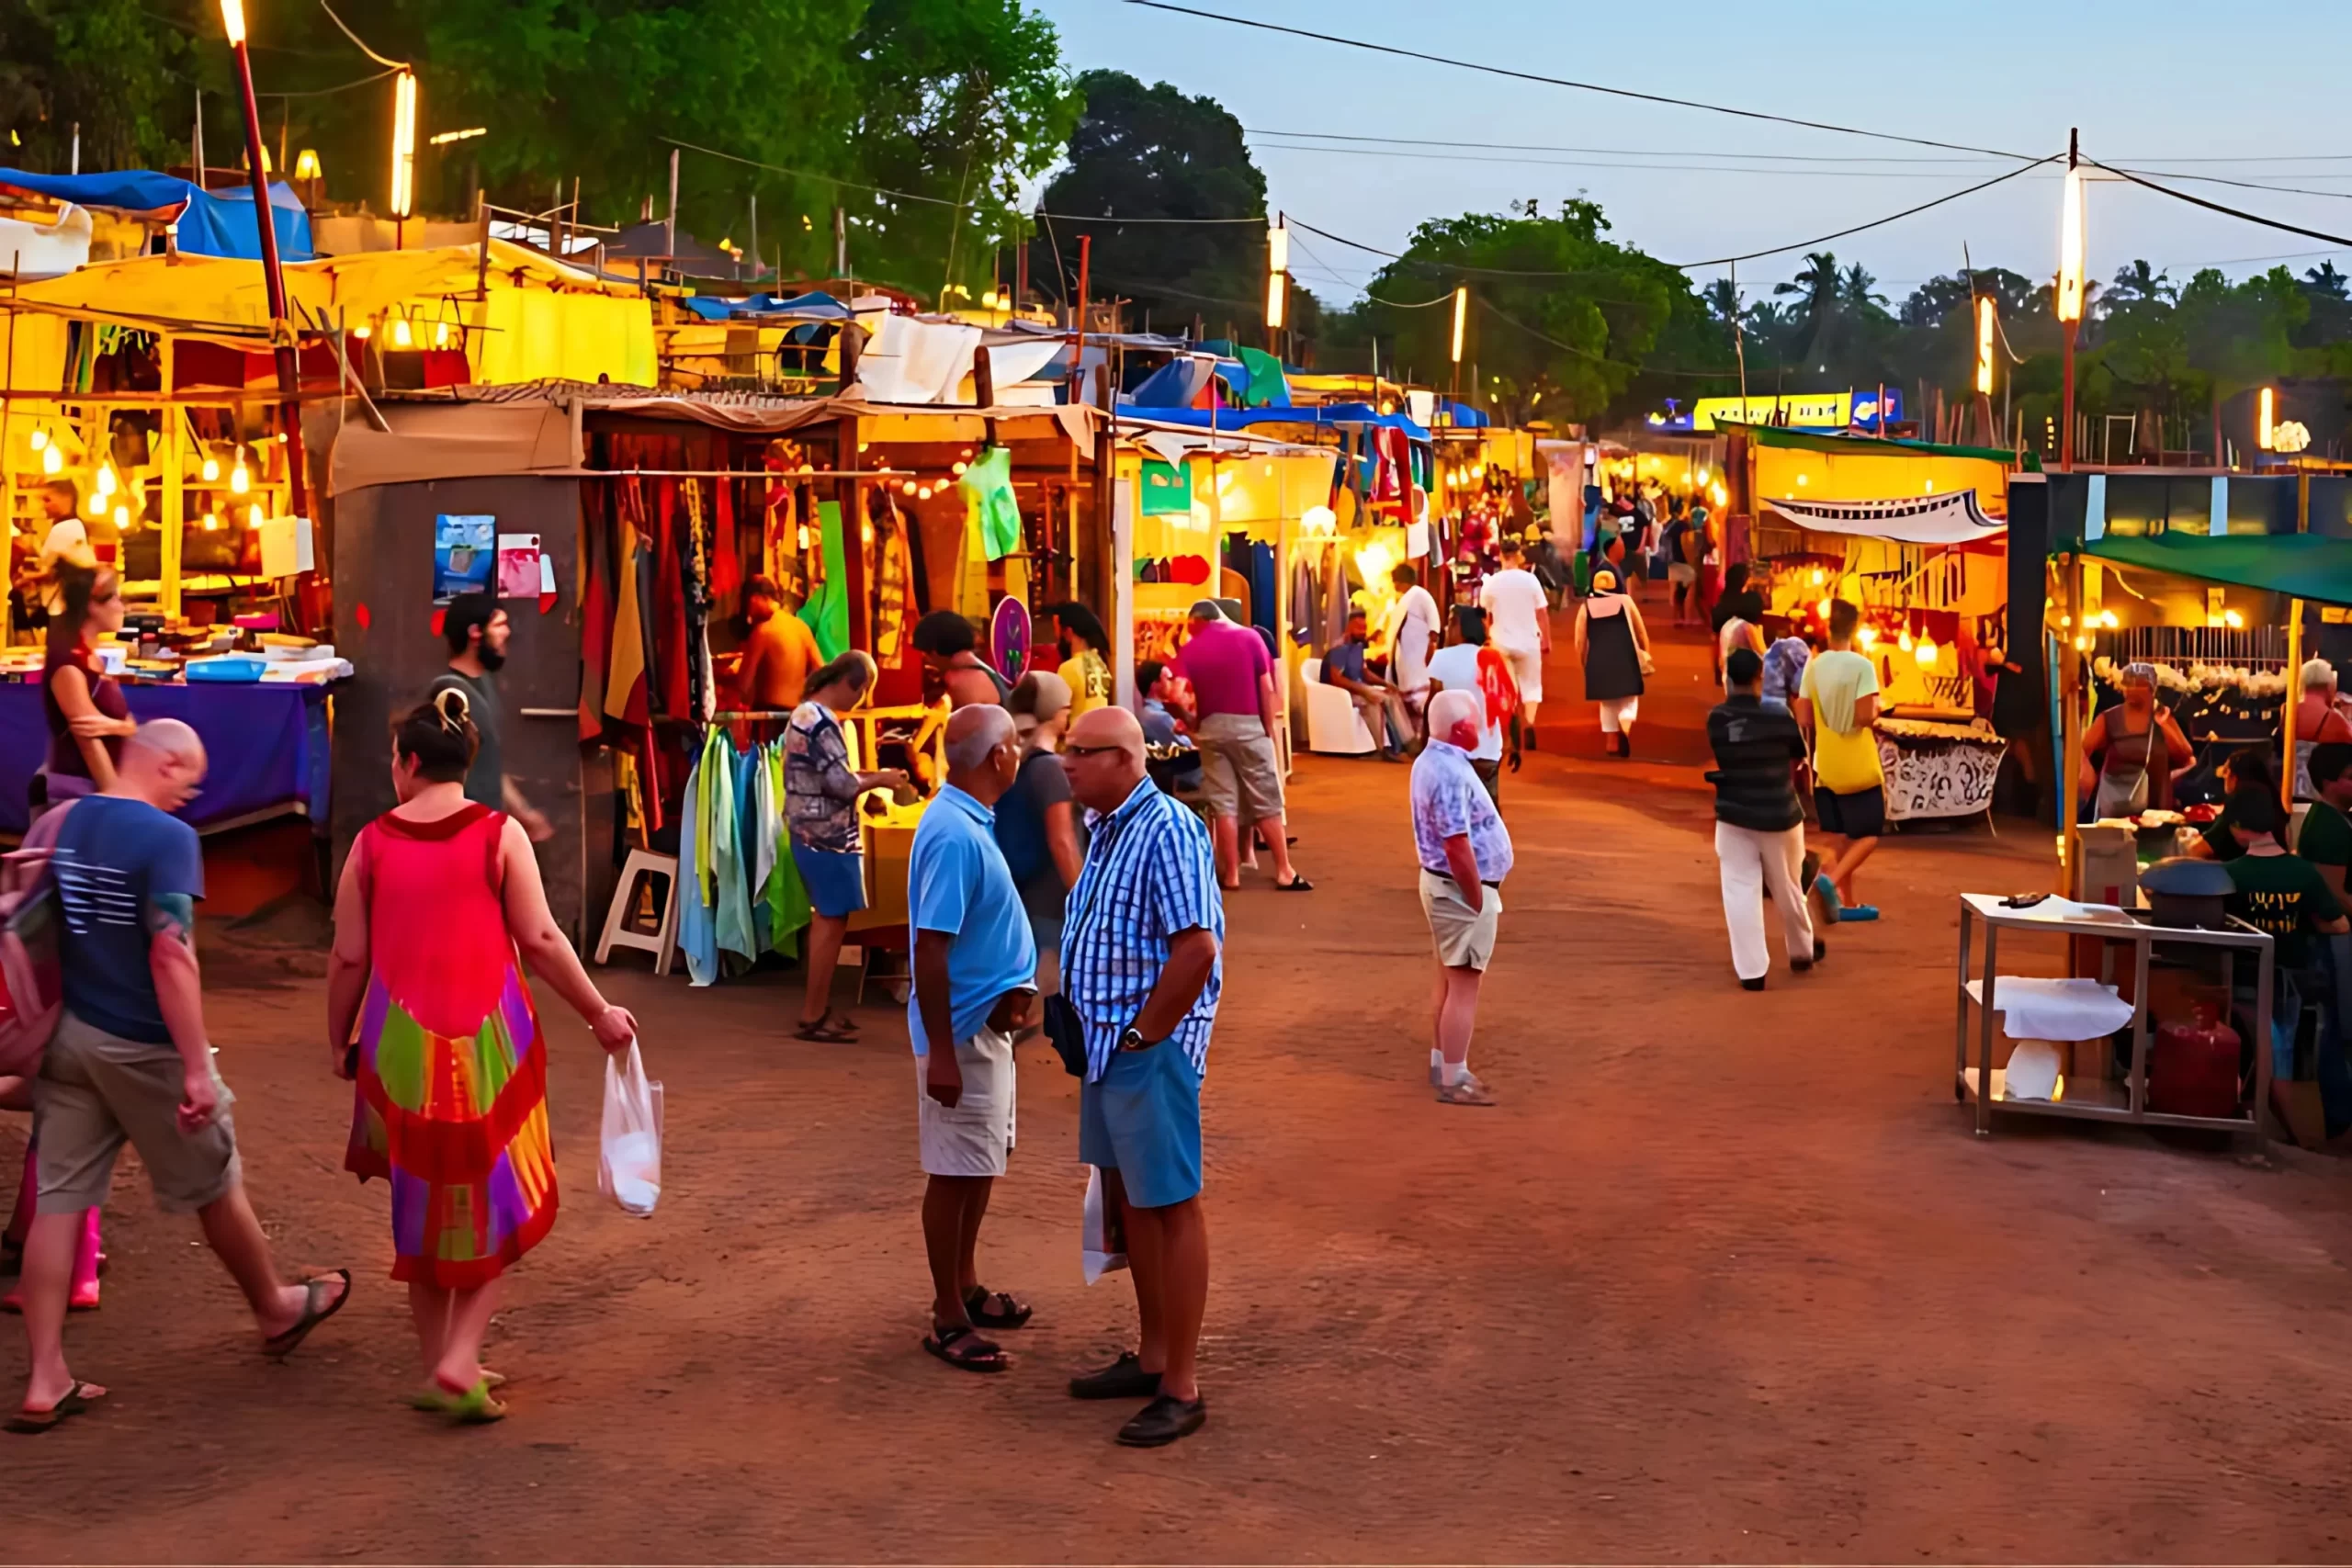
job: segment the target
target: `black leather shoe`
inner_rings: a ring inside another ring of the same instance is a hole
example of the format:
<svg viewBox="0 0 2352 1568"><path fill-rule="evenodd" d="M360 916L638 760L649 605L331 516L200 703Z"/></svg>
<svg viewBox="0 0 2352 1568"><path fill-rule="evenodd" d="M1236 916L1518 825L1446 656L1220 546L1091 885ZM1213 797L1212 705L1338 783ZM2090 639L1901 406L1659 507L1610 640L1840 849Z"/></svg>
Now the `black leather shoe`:
<svg viewBox="0 0 2352 1568"><path fill-rule="evenodd" d="M1111 1365L1071 1379L1068 1387L1071 1396L1081 1400L1150 1399L1159 1395L1161 1374L1142 1371L1136 1352L1123 1351Z"/></svg>
<svg viewBox="0 0 2352 1568"><path fill-rule="evenodd" d="M1125 1424L1117 1434L1116 1441L1123 1446L1149 1448L1170 1445L1199 1429L1206 1421L1205 1399L1196 1398L1187 1404L1170 1395L1159 1395Z"/></svg>

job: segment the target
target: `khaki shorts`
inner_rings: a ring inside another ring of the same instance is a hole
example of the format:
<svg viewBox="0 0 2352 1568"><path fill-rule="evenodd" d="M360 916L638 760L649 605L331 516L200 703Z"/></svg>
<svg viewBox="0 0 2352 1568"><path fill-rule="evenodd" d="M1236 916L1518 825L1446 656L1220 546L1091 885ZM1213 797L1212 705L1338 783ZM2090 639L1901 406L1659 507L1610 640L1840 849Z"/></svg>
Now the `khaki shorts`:
<svg viewBox="0 0 2352 1568"><path fill-rule="evenodd" d="M951 1177L991 1177L1004 1175L1014 1139L1017 1079L1011 1035L984 1029L955 1047L963 1086L956 1107L944 1107L927 1093L927 1056L915 1056L921 1165L926 1174Z"/></svg>
<svg viewBox="0 0 2352 1568"><path fill-rule="evenodd" d="M1204 794L1216 816L1238 817L1240 805L1246 801L1251 820L1266 820L1284 815L1283 791L1273 742L1258 716L1218 713L1203 720L1194 731L1194 740L1203 756Z"/></svg>
<svg viewBox="0 0 2352 1568"><path fill-rule="evenodd" d="M1501 902L1498 887L1485 886L1479 909L1473 912L1452 877L1422 869L1419 883L1420 899L1433 936L1438 957L1445 967L1485 970L1491 960L1498 938Z"/></svg>
<svg viewBox="0 0 2352 1568"><path fill-rule="evenodd" d="M34 1135L38 1147L39 1213L76 1213L106 1202L117 1156L126 1140L139 1151L160 1207L170 1213L194 1212L226 1197L242 1180L230 1110L232 1096L214 1073L221 1110L210 1124L190 1136L176 1123L184 1080L183 1060L175 1047L122 1040L83 1021L68 1010L48 1047L36 1087Z"/></svg>

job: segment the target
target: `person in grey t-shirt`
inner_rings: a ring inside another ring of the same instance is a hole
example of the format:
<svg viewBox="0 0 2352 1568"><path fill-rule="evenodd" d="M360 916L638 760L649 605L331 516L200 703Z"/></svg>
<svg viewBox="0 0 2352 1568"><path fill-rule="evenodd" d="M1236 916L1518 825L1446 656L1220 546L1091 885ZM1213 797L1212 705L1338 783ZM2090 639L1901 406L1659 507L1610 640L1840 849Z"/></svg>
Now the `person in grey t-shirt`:
<svg viewBox="0 0 2352 1568"><path fill-rule="evenodd" d="M509 615L486 592L470 592L454 597L444 612L444 636L451 652L447 672L434 679L427 694L452 688L464 692L480 744L465 782L466 798L515 817L534 843L552 837L553 829L547 818L528 802L503 769L502 742L503 709L493 673L504 663L511 632Z"/></svg>

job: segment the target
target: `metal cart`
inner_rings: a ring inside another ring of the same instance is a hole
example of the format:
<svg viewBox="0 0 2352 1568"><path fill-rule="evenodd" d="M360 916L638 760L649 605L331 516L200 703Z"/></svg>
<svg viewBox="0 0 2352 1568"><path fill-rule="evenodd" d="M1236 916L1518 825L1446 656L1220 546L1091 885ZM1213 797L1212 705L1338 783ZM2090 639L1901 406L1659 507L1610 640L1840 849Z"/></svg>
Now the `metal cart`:
<svg viewBox="0 0 2352 1568"><path fill-rule="evenodd" d="M2267 1036L2273 998L2274 951L2269 936L2233 916L2222 930L2154 925L2144 911L2043 912L2048 905L2009 908L1996 894L1962 894L1961 900L1954 1095L1962 1103L1973 1100L1976 1134L1989 1136L1993 1111L2149 1125L2217 1130L2250 1134L2260 1153L2271 1072L2270 1043ZM2101 944L2100 981L2113 985L2116 950L2128 944L2133 968L2132 1049L2129 1074L2121 1082L2069 1080L2064 1097L2053 1101L2007 1100L2004 1070L1993 1067L1999 937L2004 931L2098 939ZM2211 1117L2158 1112L2147 1108L2147 1078L2150 1042L2148 1006L2152 951L2159 944L2221 948L2230 953L2233 979L2237 951L2252 951L2257 960L2256 1083L2246 1115ZM1984 926L1983 973L1972 977L1972 936L1976 922ZM1967 1062L1970 1004L1979 1009L1977 1065Z"/></svg>

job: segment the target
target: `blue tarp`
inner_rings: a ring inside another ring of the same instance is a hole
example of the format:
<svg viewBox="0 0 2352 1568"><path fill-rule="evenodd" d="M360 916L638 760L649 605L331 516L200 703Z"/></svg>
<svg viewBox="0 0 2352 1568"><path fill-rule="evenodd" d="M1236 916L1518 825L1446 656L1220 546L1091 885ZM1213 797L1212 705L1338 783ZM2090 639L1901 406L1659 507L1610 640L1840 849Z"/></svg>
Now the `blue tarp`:
<svg viewBox="0 0 2352 1568"><path fill-rule="evenodd" d="M249 187L209 192L186 180L153 171L121 171L74 175L46 175L0 167L0 183L85 207L151 213L179 209L177 249L190 254L253 260L260 260L260 243ZM308 212L290 187L281 182L270 186L270 203L281 260L293 263L313 259Z"/></svg>
<svg viewBox="0 0 2352 1568"><path fill-rule="evenodd" d="M1121 408L1154 421L1204 429L1238 430L1260 424L1310 424L1332 426L1377 426L1400 430L1415 442L1427 443L1431 439L1428 431L1403 414L1383 415L1367 404L1339 404L1312 407L1247 409L1224 408L1216 410L1146 406L1129 398L1121 401Z"/></svg>
<svg viewBox="0 0 2352 1568"><path fill-rule="evenodd" d="M1442 400L1437 405L1439 413L1449 417L1453 425L1464 428L1485 428L1492 423L1487 414L1472 407L1451 400Z"/></svg>
<svg viewBox="0 0 2352 1568"><path fill-rule="evenodd" d="M1211 361L1198 355L1175 359L1141 382L1124 400L1140 407L1182 411L1191 408L1203 394L1212 372L1226 384L1227 392L1220 394L1228 409L1238 403L1248 390L1250 378L1246 367L1237 361Z"/></svg>
<svg viewBox="0 0 2352 1568"><path fill-rule="evenodd" d="M834 297L820 290L789 297L763 293L739 300L712 296L694 296L684 300L684 307L702 320L717 321L738 318L783 317L806 321L846 321L852 318L850 310Z"/></svg>

